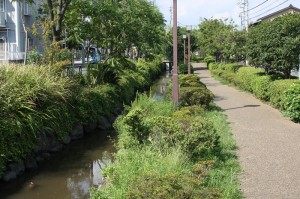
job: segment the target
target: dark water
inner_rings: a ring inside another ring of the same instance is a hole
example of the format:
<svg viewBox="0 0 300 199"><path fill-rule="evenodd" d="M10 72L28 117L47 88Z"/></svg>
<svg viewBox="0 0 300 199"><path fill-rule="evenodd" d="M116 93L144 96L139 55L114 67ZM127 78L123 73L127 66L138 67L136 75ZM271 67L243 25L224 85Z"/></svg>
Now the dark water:
<svg viewBox="0 0 300 199"><path fill-rule="evenodd" d="M67 149L52 157L50 161L46 161L40 168L35 171L26 173L13 182L0 184L0 198L15 199L84 199L89 198L89 189L92 187L98 187L103 181L101 170L113 161L112 154L116 152L114 145L116 138L115 132L99 132L101 131L86 135L83 139L72 142L67 148ZM153 98L157 99L161 99L168 88L168 83L171 77L167 71L151 87L150 93Z"/></svg>
<svg viewBox="0 0 300 199"><path fill-rule="evenodd" d="M0 198L17 199L82 199L89 198L89 189L101 185L103 178L101 172L102 169L112 162L112 154L116 152L114 145L116 137L114 132L97 132L85 136L82 140L73 141L67 149L52 157L51 160L45 162L40 168L35 171L26 173L16 180L9 183L0 184Z"/></svg>

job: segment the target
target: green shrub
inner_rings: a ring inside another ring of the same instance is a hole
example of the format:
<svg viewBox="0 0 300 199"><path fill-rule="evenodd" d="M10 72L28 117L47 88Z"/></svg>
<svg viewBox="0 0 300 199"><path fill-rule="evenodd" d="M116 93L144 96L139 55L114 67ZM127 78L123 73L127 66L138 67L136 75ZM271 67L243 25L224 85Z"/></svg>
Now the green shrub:
<svg viewBox="0 0 300 199"><path fill-rule="evenodd" d="M262 100L266 101L270 101L269 100L270 97L268 92L269 90L270 85L272 82L271 77L269 76L259 76L253 79L252 88L253 92L255 95L257 97Z"/></svg>
<svg viewBox="0 0 300 199"><path fill-rule="evenodd" d="M181 88L180 89L180 102L181 106L187 106L198 105L204 107L202 108L206 108L210 105L208 104L213 101L214 97L213 93L209 90L207 88L201 87L183 87Z"/></svg>
<svg viewBox="0 0 300 199"><path fill-rule="evenodd" d="M143 122L143 111L140 109L135 109L131 111L123 118L123 124L125 125L124 127L128 133L140 143L144 143L148 140L149 134L150 133L149 129Z"/></svg>
<svg viewBox="0 0 300 199"><path fill-rule="evenodd" d="M196 75L179 75L179 87L205 87L207 86L200 81L200 77Z"/></svg>
<svg viewBox="0 0 300 199"><path fill-rule="evenodd" d="M207 63L207 67L209 67L211 63L215 62L215 58L212 56L207 56L203 59L205 60L203 61Z"/></svg>
<svg viewBox="0 0 300 199"><path fill-rule="evenodd" d="M152 118L152 121L149 121L149 126L151 126L151 130L150 139L151 144L162 151L171 147L174 147L183 139L184 135L182 127L178 121L170 117L159 116Z"/></svg>
<svg viewBox="0 0 300 199"><path fill-rule="evenodd" d="M237 82L242 89L251 92L253 92L253 83L254 79L256 79L259 75L260 74L264 74L262 70L261 69L257 69L252 67L241 67L236 74L237 74Z"/></svg>
<svg viewBox="0 0 300 199"><path fill-rule="evenodd" d="M276 80L271 83L269 89L270 103L277 108L281 109L279 110L284 110L285 105L284 107L285 102L284 99L285 95L285 91L287 91L291 86L293 84L298 82L298 80Z"/></svg>
<svg viewBox="0 0 300 199"><path fill-rule="evenodd" d="M41 64L41 56L38 52L37 50L33 49L29 51L27 57L27 64Z"/></svg>
<svg viewBox="0 0 300 199"><path fill-rule="evenodd" d="M284 111L286 115L296 122L300 122L300 83L297 84L295 83L291 85L289 89L284 92Z"/></svg>
<svg viewBox="0 0 300 199"><path fill-rule="evenodd" d="M187 131L183 141L182 142L182 147L183 149L186 153L193 161L197 161L201 160L206 159L206 160L215 156L220 152L220 140L219 142L220 137L216 132L211 122L203 118L199 118L195 120L194 120L191 125Z"/></svg>
<svg viewBox="0 0 300 199"><path fill-rule="evenodd" d="M236 73L242 66L243 68L243 65L235 64L226 64L225 66L225 70L230 71L228 72Z"/></svg>

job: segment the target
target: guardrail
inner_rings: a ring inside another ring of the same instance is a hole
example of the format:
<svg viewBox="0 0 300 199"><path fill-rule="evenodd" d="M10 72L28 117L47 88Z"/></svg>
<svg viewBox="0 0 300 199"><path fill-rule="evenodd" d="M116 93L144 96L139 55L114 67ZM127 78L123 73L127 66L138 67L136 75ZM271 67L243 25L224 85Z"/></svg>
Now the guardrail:
<svg viewBox="0 0 300 199"><path fill-rule="evenodd" d="M10 52L0 51L0 60L12 60L10 61L17 60L24 60L25 56L25 52Z"/></svg>

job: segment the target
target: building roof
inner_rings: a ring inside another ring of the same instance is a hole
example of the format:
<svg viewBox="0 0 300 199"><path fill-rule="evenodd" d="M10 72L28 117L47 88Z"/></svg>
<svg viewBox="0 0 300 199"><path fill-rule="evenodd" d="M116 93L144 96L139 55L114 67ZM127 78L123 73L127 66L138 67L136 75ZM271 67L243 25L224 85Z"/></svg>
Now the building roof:
<svg viewBox="0 0 300 199"><path fill-rule="evenodd" d="M258 19L257 21L261 21L266 20L275 16L283 14L290 10L292 10L300 13L300 9L296 7L294 7L291 3L289 6L280 10L270 14Z"/></svg>

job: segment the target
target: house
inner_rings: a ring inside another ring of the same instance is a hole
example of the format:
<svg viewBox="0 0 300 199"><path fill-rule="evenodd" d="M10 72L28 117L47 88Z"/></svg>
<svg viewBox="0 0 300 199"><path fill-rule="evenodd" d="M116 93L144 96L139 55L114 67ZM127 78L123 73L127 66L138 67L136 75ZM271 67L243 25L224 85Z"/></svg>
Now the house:
<svg viewBox="0 0 300 199"><path fill-rule="evenodd" d="M288 13L299 13L300 15L300 9L296 7L294 7L291 3L289 6L280 10L270 14L258 19L257 21L259 22L262 21L268 20L272 20L278 17Z"/></svg>
<svg viewBox="0 0 300 199"><path fill-rule="evenodd" d="M40 46L39 40L30 33L28 33L26 43L26 36L24 28L30 28L36 19L35 18L35 13L37 9L33 9L34 4L32 5L28 4L25 0L21 1L4 0L0 0L0 63L21 62L24 60L25 50L25 44L28 50Z"/></svg>

